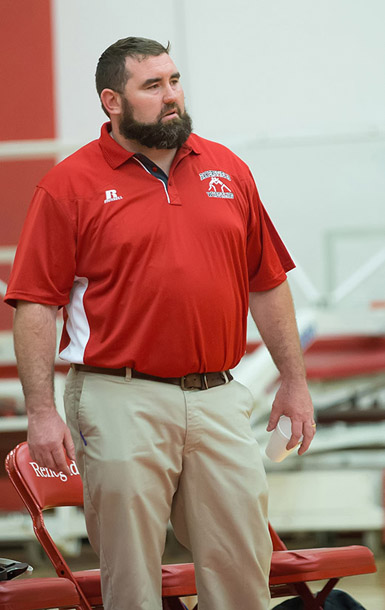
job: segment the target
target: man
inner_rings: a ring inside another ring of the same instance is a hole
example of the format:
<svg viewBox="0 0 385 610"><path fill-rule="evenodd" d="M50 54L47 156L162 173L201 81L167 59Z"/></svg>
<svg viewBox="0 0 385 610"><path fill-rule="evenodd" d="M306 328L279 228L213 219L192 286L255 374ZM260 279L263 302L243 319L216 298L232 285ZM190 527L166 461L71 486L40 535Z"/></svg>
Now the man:
<svg viewBox="0 0 385 610"><path fill-rule="evenodd" d="M113 44L100 56L95 79L102 106L111 121L103 126L101 136L52 169L37 187L18 248L6 300L17 307L14 332L16 354L29 417L28 441L32 458L48 468L67 471L65 455L76 458L84 482L85 510L89 537L100 558L105 610L161 609L161 560L169 517L180 541L193 551L200 610L266 610L269 603L268 580L271 546L267 528L266 482L259 451L248 422L253 403L248 389L232 379L230 372L245 352L247 305L281 374L281 385L274 402L268 428L272 431L282 413L292 418L293 433L287 448L295 446L303 433L300 455L306 451L314 435L313 409L307 388L292 303L285 272L294 266L259 199L251 174L244 163L224 147L191 134L191 120L186 111L179 73L165 48L155 41L131 37ZM60 351L61 357L72 364L64 394L68 428L55 411L53 388L56 312L63 305L65 322Z"/></svg>

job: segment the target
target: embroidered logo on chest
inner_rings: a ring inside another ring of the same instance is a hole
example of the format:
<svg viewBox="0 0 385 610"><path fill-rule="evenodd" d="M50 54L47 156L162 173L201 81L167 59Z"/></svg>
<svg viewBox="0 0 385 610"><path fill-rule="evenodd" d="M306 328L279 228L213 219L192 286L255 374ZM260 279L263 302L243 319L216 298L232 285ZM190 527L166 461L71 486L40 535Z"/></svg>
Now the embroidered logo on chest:
<svg viewBox="0 0 385 610"><path fill-rule="evenodd" d="M105 198L104 203L109 203L115 201L117 201L123 199L123 197L118 195L117 196L117 191L114 189L113 189L105 191L106 200Z"/></svg>
<svg viewBox="0 0 385 610"><path fill-rule="evenodd" d="M222 171L218 170L208 170L199 174L201 181L208 179L210 179L207 192L206 193L209 197L220 198L233 199L234 195L229 187L222 179L231 182L231 177L226 173Z"/></svg>

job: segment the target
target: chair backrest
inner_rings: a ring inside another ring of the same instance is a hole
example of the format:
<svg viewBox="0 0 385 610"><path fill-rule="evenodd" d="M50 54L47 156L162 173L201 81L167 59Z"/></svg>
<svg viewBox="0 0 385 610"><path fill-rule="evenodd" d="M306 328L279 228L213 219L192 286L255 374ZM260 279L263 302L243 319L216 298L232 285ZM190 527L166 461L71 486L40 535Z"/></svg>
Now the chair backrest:
<svg viewBox="0 0 385 610"><path fill-rule="evenodd" d="M34 529L36 536L46 552L58 575L70 579L75 585L81 599L81 607L85 609L91 608L78 585L70 569L46 528L42 512L50 508L65 506L83 506L83 486L77 467L74 461L67 460L71 475L66 475L62 472L58 473L40 466L31 458L27 443L23 442L10 452L7 456L5 465L9 478L20 495L32 518Z"/></svg>
<svg viewBox="0 0 385 610"><path fill-rule="evenodd" d="M6 460L6 469L12 482L30 511L34 511L63 506L83 506L83 488L81 479L75 462L66 459L72 475L67 475L62 472L58 473L38 465L30 456L27 443L23 442L10 452Z"/></svg>

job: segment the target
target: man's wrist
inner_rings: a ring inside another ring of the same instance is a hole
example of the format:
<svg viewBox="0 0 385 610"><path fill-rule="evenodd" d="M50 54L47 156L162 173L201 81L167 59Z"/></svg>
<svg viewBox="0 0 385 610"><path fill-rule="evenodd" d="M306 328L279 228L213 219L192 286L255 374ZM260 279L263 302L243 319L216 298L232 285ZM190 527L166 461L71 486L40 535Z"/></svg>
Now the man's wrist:
<svg viewBox="0 0 385 610"><path fill-rule="evenodd" d="M307 379L306 372L304 369L303 371L293 372L292 371L286 372L280 372L280 378L281 382L288 383L295 385L296 384L300 385L307 384Z"/></svg>
<svg viewBox="0 0 385 610"><path fill-rule="evenodd" d="M40 418L43 416L47 416L51 414L56 412L56 407L53 399L49 401L41 401L35 402L32 400L26 402L26 407L28 419L31 421L36 418Z"/></svg>

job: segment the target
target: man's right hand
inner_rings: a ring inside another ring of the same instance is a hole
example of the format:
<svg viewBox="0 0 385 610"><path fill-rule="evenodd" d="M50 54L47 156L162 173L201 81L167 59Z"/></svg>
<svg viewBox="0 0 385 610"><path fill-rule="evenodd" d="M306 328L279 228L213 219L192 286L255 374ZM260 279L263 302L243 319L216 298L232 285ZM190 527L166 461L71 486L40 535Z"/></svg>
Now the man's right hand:
<svg viewBox="0 0 385 610"><path fill-rule="evenodd" d="M29 414L28 433L28 443L30 454L33 460L37 462L40 466L49 468L57 472L61 471L70 476L70 471L66 461L66 454L70 460L75 460L75 449L69 429L54 407L50 409L38 412L31 410Z"/></svg>

